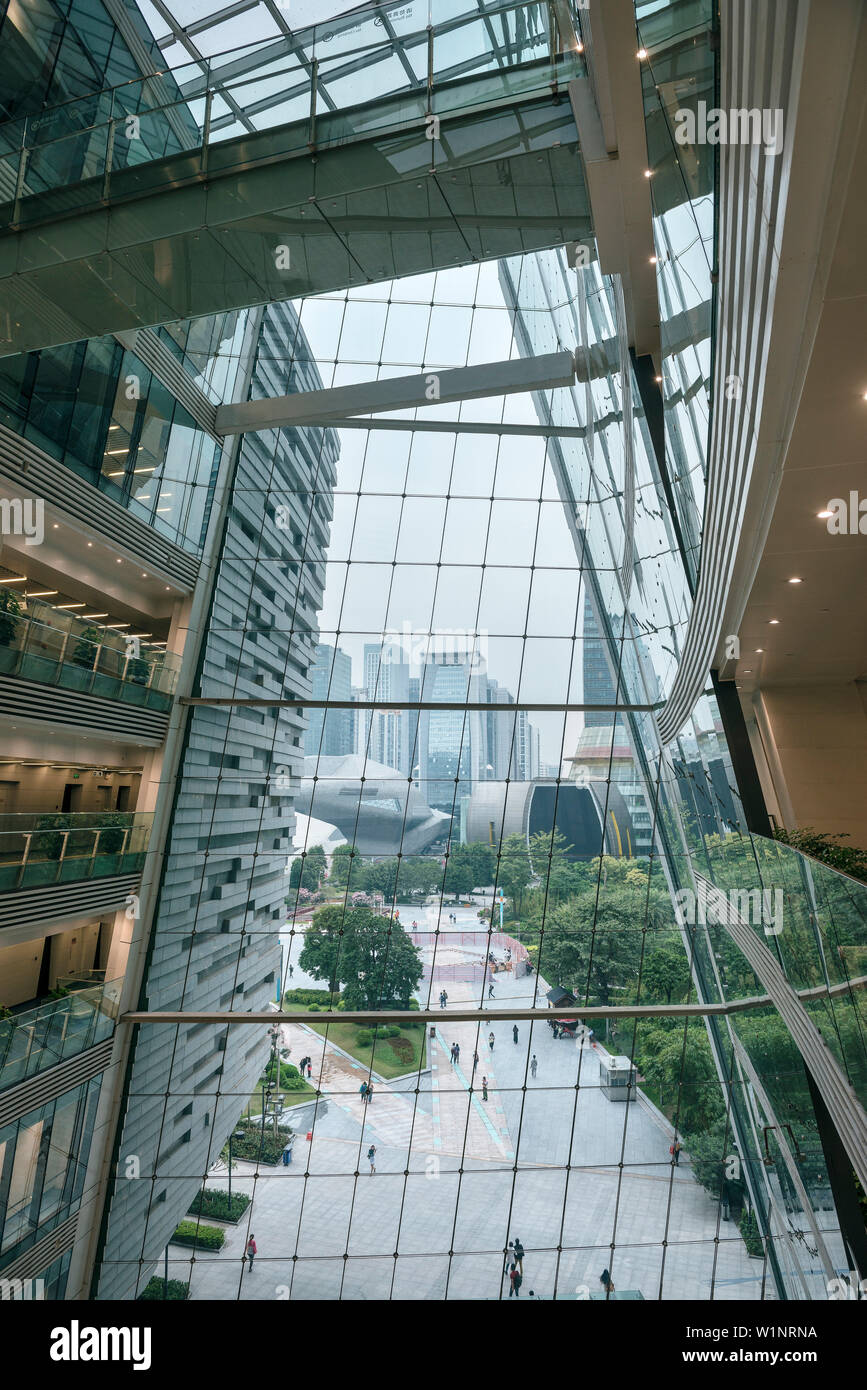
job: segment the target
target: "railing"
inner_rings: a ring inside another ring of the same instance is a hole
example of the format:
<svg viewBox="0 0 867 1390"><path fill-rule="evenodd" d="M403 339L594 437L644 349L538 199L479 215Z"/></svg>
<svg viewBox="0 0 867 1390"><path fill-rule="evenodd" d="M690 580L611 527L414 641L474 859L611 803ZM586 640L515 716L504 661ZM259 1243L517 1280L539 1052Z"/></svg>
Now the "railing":
<svg viewBox="0 0 867 1390"><path fill-rule="evenodd" d="M0 892L32 887L138 872L142 870L153 817L151 813L123 812L75 813L0 814Z"/></svg>
<svg viewBox="0 0 867 1390"><path fill-rule="evenodd" d="M148 175L149 163L184 154L182 178L200 179L233 166L219 147L241 135L256 137L279 126L283 132L278 153L285 158L360 139L406 132L408 125L446 116L558 87L584 70L570 6L562 0L503 0L480 13L476 8L413 30L391 10L377 8L336 19L307 30L135 80L0 126L0 163L6 163L6 183L15 192L0 213L0 225L23 226L46 215L38 196L56 190L50 212L59 216L160 185L159 175ZM123 172L127 176L114 191L111 177ZM256 158L245 137L245 162Z"/></svg>
<svg viewBox="0 0 867 1390"><path fill-rule="evenodd" d="M38 1073L84 1051L111 1036L115 1028L122 980L114 980L90 988L78 989L63 997L0 1020L0 1090L5 1090Z"/></svg>
<svg viewBox="0 0 867 1390"><path fill-rule="evenodd" d="M180 658L136 639L134 643L115 632L93 626L85 620L62 612L36 600L26 600L26 611L19 611L14 602L24 597L0 586L0 673L150 708L168 710L180 667Z"/></svg>

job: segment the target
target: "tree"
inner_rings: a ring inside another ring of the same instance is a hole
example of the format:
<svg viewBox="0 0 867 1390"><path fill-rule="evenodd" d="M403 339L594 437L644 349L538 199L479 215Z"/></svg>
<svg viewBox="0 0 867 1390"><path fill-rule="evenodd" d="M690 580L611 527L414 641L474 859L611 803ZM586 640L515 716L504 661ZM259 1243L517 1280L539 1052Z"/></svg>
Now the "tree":
<svg viewBox="0 0 867 1390"><path fill-rule="evenodd" d="M350 888L350 880L359 879L358 886L353 880L352 887L360 886L360 875L361 861L352 845L345 843L336 846L332 854L329 877L329 885L336 889Z"/></svg>
<svg viewBox="0 0 867 1390"><path fill-rule="evenodd" d="M641 977L641 1003L653 1003L661 1000L671 1004L673 995L677 1001L681 1001L689 988L690 975L687 957L682 945L672 945L651 950L646 954Z"/></svg>
<svg viewBox="0 0 867 1390"><path fill-rule="evenodd" d="M742 1165L734 1144L734 1137L730 1120L722 1111L706 1130L697 1130L686 1135L685 1145L688 1150L693 1174L698 1182L714 1197L725 1196L731 1206L739 1207L743 1204L744 1185L742 1179Z"/></svg>
<svg viewBox="0 0 867 1390"><path fill-rule="evenodd" d="M625 884L610 888L598 901L595 891L572 898L549 914L542 939L538 970L548 978L569 989L587 1003L611 1004L615 992L634 992L642 955L646 919L644 894Z"/></svg>
<svg viewBox="0 0 867 1390"><path fill-rule="evenodd" d="M315 979L327 981L329 990L334 995L339 994L341 974L343 968L342 951L345 919L348 915L341 905L327 905L316 910L305 934L304 945L299 958L299 967Z"/></svg>
<svg viewBox="0 0 867 1390"><path fill-rule="evenodd" d="M532 875L526 839L520 834L512 834L503 839L497 861L496 884L512 901L516 911L521 912L524 894Z"/></svg>
<svg viewBox="0 0 867 1390"><path fill-rule="evenodd" d="M396 1003L407 1007L424 974L421 955L402 926L388 918L380 916L368 908L360 907L347 913L344 926L343 947L339 968L341 977L345 982L343 998L348 1009L375 1009Z"/></svg>
<svg viewBox="0 0 867 1390"><path fill-rule="evenodd" d="M290 887L294 888L303 887L314 893L318 888L321 880L325 878L327 869L325 853L322 845L314 845L293 861L290 873Z"/></svg>
<svg viewBox="0 0 867 1390"><path fill-rule="evenodd" d="M395 857L383 859L377 859L366 862L364 866L363 885L357 882L356 887L363 887L368 893L380 893L386 901L392 901L395 897L400 861Z"/></svg>
<svg viewBox="0 0 867 1390"><path fill-rule="evenodd" d="M547 831L539 831L532 835L529 842L529 856L533 871L541 880L538 892L541 900L554 906L576 890L577 884L573 864L568 857L571 847L562 833L555 829L553 834Z"/></svg>

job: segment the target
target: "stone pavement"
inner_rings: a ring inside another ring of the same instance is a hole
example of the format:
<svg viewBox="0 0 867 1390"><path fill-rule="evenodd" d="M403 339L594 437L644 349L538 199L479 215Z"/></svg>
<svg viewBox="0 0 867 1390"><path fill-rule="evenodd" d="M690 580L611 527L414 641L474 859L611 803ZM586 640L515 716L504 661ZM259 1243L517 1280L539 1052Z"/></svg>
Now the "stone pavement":
<svg viewBox="0 0 867 1390"><path fill-rule="evenodd" d="M518 1235L526 1249L524 1291L562 1298L599 1290L599 1273L608 1267L619 1291L636 1289L646 1298L735 1299L774 1296L763 1284L764 1262L749 1258L735 1226L718 1223L718 1206L692 1176L686 1154L674 1169L667 1154L671 1136L660 1117L640 1102L610 1103L600 1089L597 1051L572 1039L555 1040L548 1026L521 1024L515 1046L508 1009L533 1002L537 981L498 973L486 1023L450 1023L447 1007L429 1044L431 1070L417 1079L375 1083L374 1100L364 1107L357 1092L365 1070L301 1024L283 1026L293 1060L312 1054L314 1081L332 1102L309 1142L300 1134L289 1168L238 1164L232 1190L249 1192L253 1204L217 1256L170 1248L170 1276L189 1279L196 1299L496 1299L503 1296L503 1248ZM454 978L446 985L451 1009L476 997L477 981ZM459 919L452 927L443 919L441 938L477 927L475 912L446 905ZM252 1273L243 1268L243 1249L252 1229L260 1251ZM370 1142L377 1146L376 1173L371 1177L365 1157ZM459 974L460 950L449 949L449 974ZM434 1001L438 994L437 949L431 976ZM460 1064L451 1065L449 1047L460 1043ZM208 1185L226 1187L225 1173L211 1177ZM489 1082L488 1104L481 1100L481 1077ZM423 926L436 926L436 909L429 910ZM528 1069L533 1052L539 1063L535 1080ZM293 986L307 983L296 968ZM473 1050L480 1054L473 1078Z"/></svg>

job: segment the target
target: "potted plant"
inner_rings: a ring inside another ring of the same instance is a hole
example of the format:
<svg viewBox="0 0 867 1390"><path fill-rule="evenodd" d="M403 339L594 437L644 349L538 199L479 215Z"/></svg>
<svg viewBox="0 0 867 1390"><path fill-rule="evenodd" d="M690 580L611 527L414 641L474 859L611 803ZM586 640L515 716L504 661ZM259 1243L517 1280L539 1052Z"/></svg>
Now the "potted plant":
<svg viewBox="0 0 867 1390"><path fill-rule="evenodd" d="M0 589L0 646L10 647L14 643L23 611L21 595L13 590L5 589Z"/></svg>
<svg viewBox="0 0 867 1390"><path fill-rule="evenodd" d="M88 624L81 632L72 654L71 661L82 668L92 671L95 666L98 647L101 639L100 629Z"/></svg>

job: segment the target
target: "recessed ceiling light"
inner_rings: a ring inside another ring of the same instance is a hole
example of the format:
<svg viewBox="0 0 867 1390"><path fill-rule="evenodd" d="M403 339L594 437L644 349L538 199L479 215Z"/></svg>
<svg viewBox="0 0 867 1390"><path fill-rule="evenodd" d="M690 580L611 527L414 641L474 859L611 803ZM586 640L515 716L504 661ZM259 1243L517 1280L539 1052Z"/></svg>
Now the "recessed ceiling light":
<svg viewBox="0 0 867 1390"><path fill-rule="evenodd" d="M829 518L833 516L833 512L827 509L820 511L816 514L817 518L822 519Z"/></svg>
<svg viewBox="0 0 867 1390"><path fill-rule="evenodd" d="M652 177L652 171L648 169L647 168L644 172L644 177L648 179Z"/></svg>
<svg viewBox="0 0 867 1390"><path fill-rule="evenodd" d="M53 523L52 529L59 529L59 523Z"/></svg>
<svg viewBox="0 0 867 1390"><path fill-rule="evenodd" d="M87 542L87 546L88 548L92 548L93 544L93 542Z"/></svg>
<svg viewBox="0 0 867 1390"><path fill-rule="evenodd" d="M769 621L769 625L779 625L780 620L774 619L770 620Z"/></svg>
<svg viewBox="0 0 867 1390"><path fill-rule="evenodd" d="M147 573L142 572L141 576L143 579L148 577Z"/></svg>
<svg viewBox="0 0 867 1390"><path fill-rule="evenodd" d="M658 383L662 383L663 379L664 378L660 375L656 375L658 376L655 376L655 382Z"/></svg>
<svg viewBox="0 0 867 1390"><path fill-rule="evenodd" d="M752 668L747 668L744 670L744 674L751 674L752 672Z"/></svg>
<svg viewBox="0 0 867 1390"><path fill-rule="evenodd" d="M165 586L165 591L170 591L170 586Z"/></svg>
<svg viewBox="0 0 867 1390"><path fill-rule="evenodd" d="M122 559L120 558L116 558L116 564L122 564Z"/></svg>
<svg viewBox="0 0 867 1390"><path fill-rule="evenodd" d="M756 654L762 654L764 649L763 649L754 649Z"/></svg>
<svg viewBox="0 0 867 1390"><path fill-rule="evenodd" d="M657 264L657 262L658 258L654 255L649 258L649 263L652 264Z"/></svg>
<svg viewBox="0 0 867 1390"><path fill-rule="evenodd" d="M792 577L787 581L791 584L799 584L803 582L802 577Z"/></svg>
<svg viewBox="0 0 867 1390"><path fill-rule="evenodd" d="M56 590L49 590L47 591L34 591L25 595L26 598L31 598L53 596L60 592Z"/></svg>
<svg viewBox="0 0 867 1390"><path fill-rule="evenodd" d="M639 60L643 60L647 58L648 54L646 48L642 47L637 52L637 57Z"/></svg>

